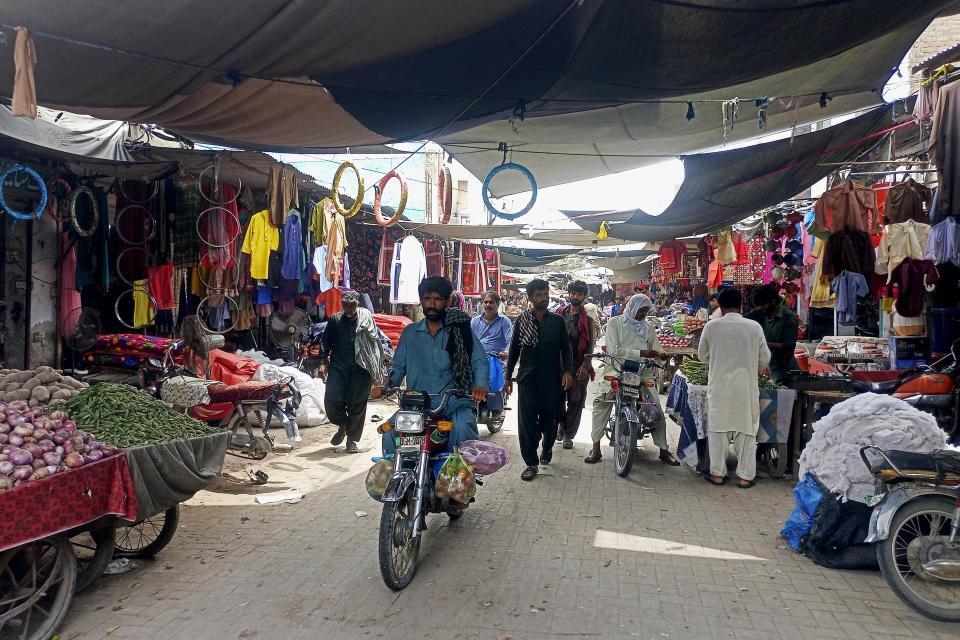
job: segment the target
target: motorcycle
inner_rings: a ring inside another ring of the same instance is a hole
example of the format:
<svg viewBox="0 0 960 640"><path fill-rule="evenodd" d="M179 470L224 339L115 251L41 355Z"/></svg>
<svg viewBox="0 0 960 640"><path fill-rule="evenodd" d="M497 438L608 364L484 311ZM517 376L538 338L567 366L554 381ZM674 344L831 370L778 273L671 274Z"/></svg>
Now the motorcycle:
<svg viewBox="0 0 960 640"><path fill-rule="evenodd" d="M869 392L896 397L921 410L933 415L942 429L947 433L951 442L956 442L960 437L960 388L957 362L960 357L960 339L952 345L950 354L931 364L914 368L904 372L895 379L877 382L852 379L851 384L855 392Z"/></svg>
<svg viewBox="0 0 960 640"><path fill-rule="evenodd" d="M613 393L612 403L614 407L605 433L614 449L614 457L615 469L618 476L626 478L635 460L638 441L643 437L651 433L663 416L662 410L658 404L646 398L644 388L654 389L656 384L655 380L644 380L644 372L650 368L662 369L663 365L648 359L637 360L621 359L604 352L588 354L587 358L596 358L608 361L613 371L603 376L604 380L610 382Z"/></svg>
<svg viewBox="0 0 960 640"><path fill-rule="evenodd" d="M383 581L390 590L399 591L409 585L416 572L422 532L427 529L426 516L431 513L446 513L452 521L458 519L468 507L436 496L435 486L436 476L446 457L448 434L454 427L445 415L450 398L471 396L456 390L449 390L441 394L438 409L431 410L431 397L425 392L408 389L400 394L398 412L378 428L379 433L395 433L396 450L394 472L382 496L383 507L379 531L379 563ZM385 392L391 395L399 390L393 387Z"/></svg>
<svg viewBox="0 0 960 640"><path fill-rule="evenodd" d="M268 431L275 415L281 419L289 439L294 442L301 441L295 417L300 403L300 394L290 377L277 382L268 383L252 382L230 385L220 383L208 385L206 389L210 399L209 403L186 405L187 399L175 401L174 406L214 428L228 430L232 433L228 452L235 456L256 460L264 459L272 450L275 441ZM183 346L179 341L169 346L162 360L150 359L152 369L142 368L140 372L141 388L157 398L163 400L165 385L200 377L187 367L176 363L172 355ZM218 334L204 337L210 350L223 346L224 338ZM255 433L254 428L259 428L260 434Z"/></svg>
<svg viewBox="0 0 960 640"><path fill-rule="evenodd" d="M933 619L950 622L960 622L960 496L960 453L946 450L929 453L918 453L880 449L874 445L861 448L861 458L875 478L878 494L874 499L867 543L877 543L877 556L882 574L893 591L910 607Z"/></svg>
<svg viewBox="0 0 960 640"><path fill-rule="evenodd" d="M498 391L488 393L487 401L478 405L477 423L486 425L489 434L495 434L502 430L505 419L505 412L510 409L505 406L507 398L502 388ZM505 360L499 354L491 353L487 357L496 357ZM502 407L499 409L493 409L490 407Z"/></svg>

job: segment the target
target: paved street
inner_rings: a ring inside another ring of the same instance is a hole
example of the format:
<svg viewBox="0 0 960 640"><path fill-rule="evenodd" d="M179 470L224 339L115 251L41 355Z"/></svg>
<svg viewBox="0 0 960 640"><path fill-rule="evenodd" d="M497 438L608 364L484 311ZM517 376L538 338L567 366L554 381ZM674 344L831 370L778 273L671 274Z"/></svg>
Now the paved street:
<svg viewBox="0 0 960 640"><path fill-rule="evenodd" d="M729 485L715 489L689 471L658 464L652 442L646 441L642 458L626 480L615 477L608 447L602 465L583 465L589 435L587 413L574 452L557 449L553 464L533 483L522 483L514 417L494 440L511 448L511 464L490 478L466 516L452 526L445 516L434 516L422 547L420 569L411 586L399 594L387 590L379 575L376 543L380 509L364 492L363 483L371 452L349 457L329 445L330 425L305 431L306 442L293 453L246 466L266 470L272 481L260 489L243 483L239 464L228 462L229 477L184 505L178 535L154 562L143 562L126 574L102 578L89 592L76 598L60 638L200 639L347 638L361 637L499 639L589 637L661 639L756 638L846 639L929 638L955 639L958 628L925 620L902 604L877 573L831 571L791 552L776 537L792 506L791 483L767 480L746 491ZM257 505L254 494L300 489L306 497L297 504ZM369 428L361 448L375 449L374 430ZM389 415L389 406L371 405L369 414Z"/></svg>

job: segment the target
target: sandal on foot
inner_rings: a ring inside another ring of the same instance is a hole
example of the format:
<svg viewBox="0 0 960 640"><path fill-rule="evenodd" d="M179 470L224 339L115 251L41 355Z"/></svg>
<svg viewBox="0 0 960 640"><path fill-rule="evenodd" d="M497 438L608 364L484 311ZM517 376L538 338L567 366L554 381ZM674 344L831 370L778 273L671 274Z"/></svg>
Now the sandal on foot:
<svg viewBox="0 0 960 640"><path fill-rule="evenodd" d="M718 483L710 473L704 473L703 477L705 481L715 486L720 486L724 485L726 481L725 477L721 479Z"/></svg>
<svg viewBox="0 0 960 640"><path fill-rule="evenodd" d="M745 481L740 479L737 486L742 489L746 489L751 488L756 485L756 480Z"/></svg>
<svg viewBox="0 0 960 640"><path fill-rule="evenodd" d="M530 481L534 479L538 473L538 467L534 466L527 466L521 474L521 479L525 481Z"/></svg>
<svg viewBox="0 0 960 640"><path fill-rule="evenodd" d="M602 454L598 453L596 455L591 451L590 455L584 458L584 463L589 464L594 464L599 463L602 459Z"/></svg>

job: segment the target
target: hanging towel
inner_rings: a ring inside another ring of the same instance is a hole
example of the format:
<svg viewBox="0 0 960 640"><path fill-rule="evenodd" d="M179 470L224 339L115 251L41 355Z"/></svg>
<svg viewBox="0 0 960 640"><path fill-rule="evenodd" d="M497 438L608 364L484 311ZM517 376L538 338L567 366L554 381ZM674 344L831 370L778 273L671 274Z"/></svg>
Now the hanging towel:
<svg viewBox="0 0 960 640"><path fill-rule="evenodd" d="M12 99L12 115L36 120L38 108L34 72L37 61L35 45L26 27L15 27L16 35L14 50L14 60L15 72Z"/></svg>

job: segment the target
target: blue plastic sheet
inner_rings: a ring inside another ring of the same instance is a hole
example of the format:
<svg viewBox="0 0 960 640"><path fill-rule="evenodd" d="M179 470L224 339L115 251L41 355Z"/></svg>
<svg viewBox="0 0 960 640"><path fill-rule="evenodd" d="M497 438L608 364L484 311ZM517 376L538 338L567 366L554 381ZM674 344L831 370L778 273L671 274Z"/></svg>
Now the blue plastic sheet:
<svg viewBox="0 0 960 640"><path fill-rule="evenodd" d="M809 534L813 527L813 516L819 504L827 490L813 474L808 473L798 482L793 491L796 502L794 509L780 534L783 538L787 540L793 550L797 550L803 538Z"/></svg>

